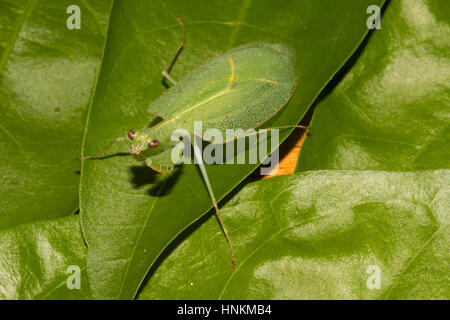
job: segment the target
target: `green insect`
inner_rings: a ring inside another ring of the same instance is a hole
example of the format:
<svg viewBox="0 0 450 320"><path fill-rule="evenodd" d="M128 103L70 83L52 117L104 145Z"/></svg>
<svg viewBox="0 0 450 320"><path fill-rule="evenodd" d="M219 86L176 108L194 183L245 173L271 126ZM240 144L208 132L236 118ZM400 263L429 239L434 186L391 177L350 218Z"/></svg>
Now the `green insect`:
<svg viewBox="0 0 450 320"><path fill-rule="evenodd" d="M184 27L181 19L177 18L183 30L183 39L169 65L164 68L162 74L174 85L150 105L148 111L153 114L157 114L164 119L155 125L139 131L131 129L126 136L117 138L102 150L94 155L77 158L82 160L94 157L102 153L117 141L131 140L130 154L137 160L143 162L155 171L165 174L173 170L177 162L172 158L172 151L178 143L170 140L174 131L181 128L188 130L194 136L199 135L191 129L194 121L201 120L204 129L217 129L224 134L227 129L240 129L245 130L257 128L277 113L289 100L295 90L297 82L295 67L295 51L286 45L266 42L254 42L235 48L205 63L189 74L181 81L177 83L167 72L178 56L184 44ZM200 168L205 184L218 218L231 250L232 264L235 265L234 252L229 235L225 227L199 150L194 146L194 155ZM181 159L183 150L178 155ZM300 126L288 126L292 127L306 127Z"/></svg>

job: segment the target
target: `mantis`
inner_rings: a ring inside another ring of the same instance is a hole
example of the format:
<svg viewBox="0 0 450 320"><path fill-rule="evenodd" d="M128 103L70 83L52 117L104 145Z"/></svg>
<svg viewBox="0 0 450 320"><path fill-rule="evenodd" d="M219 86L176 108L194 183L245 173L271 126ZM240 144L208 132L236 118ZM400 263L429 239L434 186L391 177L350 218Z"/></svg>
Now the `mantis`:
<svg viewBox="0 0 450 320"><path fill-rule="evenodd" d="M177 17L183 33L182 39L171 61L162 69L162 75L173 85L150 105L147 112L160 116L163 120L142 130L130 129L126 136L118 137L97 153L75 159L79 161L95 157L105 152L109 147L118 142L127 140L131 143L130 152L133 158L160 173L166 174L172 171L183 155L183 149L174 150L178 143L170 138L174 131L182 128L187 129L194 121L201 120L204 129L215 129L223 133L228 129L238 129L247 130L257 128L273 116L288 102L295 90L297 83L295 67L295 51L284 44L265 42L255 42L240 46L206 62L178 82L169 75L169 71L183 48L185 39L185 30L182 20ZM216 214L230 248L232 265L236 265L235 255L231 240L224 223L202 159L202 155L196 143L192 143L195 157ZM189 134L201 139L201 133L188 128ZM303 126L287 126L279 128L298 127L307 128Z"/></svg>

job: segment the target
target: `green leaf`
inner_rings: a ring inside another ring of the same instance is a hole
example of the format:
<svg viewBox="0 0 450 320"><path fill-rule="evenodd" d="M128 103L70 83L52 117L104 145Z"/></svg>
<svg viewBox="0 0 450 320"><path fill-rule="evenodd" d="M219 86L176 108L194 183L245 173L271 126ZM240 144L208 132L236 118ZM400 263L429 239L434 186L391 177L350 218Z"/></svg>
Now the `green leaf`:
<svg viewBox="0 0 450 320"><path fill-rule="evenodd" d="M449 168L450 162L450 98L449 94L450 64L449 44L450 40L450 2L435 0L425 1L404 1L394 0L389 3L381 20L381 29L373 32L356 61L347 67L348 73L336 79L338 83L324 99L318 103L312 121L310 133L303 146L298 162L297 171L324 169L359 169L394 170L402 171L428 169Z"/></svg>
<svg viewBox="0 0 450 320"><path fill-rule="evenodd" d="M139 295L139 299L450 299L448 275L448 245L450 240L449 215L450 187L450 169L415 173L407 172L360 171L315 171L272 178L249 184L229 200L223 210L224 218L235 244L237 265L234 270L228 263L227 246L223 241L221 231L213 216L171 251L154 272ZM380 288L374 288L375 271L380 275Z"/></svg>
<svg viewBox="0 0 450 320"><path fill-rule="evenodd" d="M82 238L79 222L79 216L72 216L21 225L13 228L0 231L0 299L85 299L91 298L90 287L87 280L86 267L87 250ZM67 285L68 278L75 273L68 268L75 265L81 272L80 289L69 289Z"/></svg>
<svg viewBox="0 0 450 320"><path fill-rule="evenodd" d="M0 229L6 228L33 221L72 214L78 207L79 166L73 161L80 153L85 112L99 68L104 45L106 38L107 24L112 1L97 0L79 4L82 13L81 30L69 30L66 26L66 8L75 1L0 0L0 151L0 177L2 182L0 186Z"/></svg>
<svg viewBox="0 0 450 320"><path fill-rule="evenodd" d="M149 103L164 91L160 70L169 61L181 39L180 28L175 19L175 12L182 17L187 31L186 44L172 71L172 76L177 80L209 58L244 43L261 40L291 44L297 52L298 87L290 103L266 125L275 126L297 123L325 85L349 57L368 32L365 23L368 4L383 4L382 0L310 1L208 1L173 1L119 1L114 5L105 57L94 100L91 108L83 154L91 154L99 150L115 137L124 135L128 129L142 127L148 123L148 116L145 111ZM85 161L82 168L81 199L82 229L89 247L88 270L94 298L133 298L148 269L166 246L183 230L211 209L211 203L197 167L185 165L168 177L157 174L124 156L112 156L101 160ZM221 199L254 169L256 165L208 165L208 173L217 198ZM127 146L116 146L110 153L129 151ZM286 130L279 139L284 140L290 130ZM229 258L229 253L224 251L224 257Z"/></svg>

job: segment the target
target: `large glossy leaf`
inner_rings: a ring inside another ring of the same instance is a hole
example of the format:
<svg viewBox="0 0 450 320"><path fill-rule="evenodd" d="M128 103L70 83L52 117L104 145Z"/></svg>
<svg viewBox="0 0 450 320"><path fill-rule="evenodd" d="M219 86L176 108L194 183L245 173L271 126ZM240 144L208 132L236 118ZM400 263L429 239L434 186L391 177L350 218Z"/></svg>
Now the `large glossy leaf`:
<svg viewBox="0 0 450 320"><path fill-rule="evenodd" d="M96 0L87 2L81 1L81 30L69 30L66 26L66 9L74 1L0 0L0 129L0 229L32 221L74 213L78 206L78 195L79 169L73 160L80 151L85 113L99 68L106 36L107 24L112 1Z"/></svg>
<svg viewBox="0 0 450 320"><path fill-rule="evenodd" d="M354 169L407 170L449 168L450 162L450 81L450 19L450 2L435 0L426 1L422 0L407 1L393 0L388 5L381 21L381 29L373 32L356 61L344 76L337 79L338 85L317 106L312 121L311 136L306 139L299 160L297 170L302 171L320 169Z"/></svg>
<svg viewBox="0 0 450 320"><path fill-rule="evenodd" d="M229 200L223 210L225 222L233 236L238 264L235 270L228 265L226 244L222 240L221 231L213 216L197 229L163 260L139 295L139 299L449 299L448 260L448 247L450 239L449 217L450 185L450 170L414 172L355 171L316 171L272 178L249 184ZM379 274L379 288L375 281Z"/></svg>
<svg viewBox="0 0 450 320"><path fill-rule="evenodd" d="M31 223L0 231L0 299L87 299L91 297L86 271L86 264L87 250L82 238L79 222L79 215ZM79 289L67 286L67 280L70 284L74 283L71 276L75 275L74 270L70 268L79 268L81 272Z"/></svg>
<svg viewBox="0 0 450 320"><path fill-rule="evenodd" d="M345 0L337 2L328 0L314 1L182 1L117 1L113 9L109 36L101 74L90 113L83 154L90 154L97 151L113 138L124 135L128 129L141 127L147 124L148 116L145 111L148 104L164 91L160 70L169 61L181 38L180 29L175 19L176 12L181 15L187 30L186 44L171 73L177 80L207 59L245 42L263 40L287 43L295 47L297 54L298 86L292 100L269 124L274 125L296 124L324 86L356 48L366 33L366 7L371 4L380 4L384 1ZM81 201L82 224L84 235L89 247L88 272L95 298L133 298L144 276L161 251L184 229L208 211L212 205L196 166L184 166L168 177L159 175L139 165L128 157L119 155L98 160L85 161L82 166ZM208 172L216 195L220 200L254 169L255 165L208 166ZM124 145L113 148L111 153L128 151L128 147ZM224 259L229 259L229 253L224 251ZM288 135L284 132L281 141Z"/></svg>

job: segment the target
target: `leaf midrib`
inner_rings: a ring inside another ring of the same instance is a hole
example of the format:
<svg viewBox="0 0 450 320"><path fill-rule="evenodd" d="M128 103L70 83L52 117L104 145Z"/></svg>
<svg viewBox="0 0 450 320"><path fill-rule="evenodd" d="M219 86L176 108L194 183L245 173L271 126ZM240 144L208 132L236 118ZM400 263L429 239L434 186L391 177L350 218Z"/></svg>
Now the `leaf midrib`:
<svg viewBox="0 0 450 320"><path fill-rule="evenodd" d="M112 10L114 6L115 1L111 0L111 5L109 9L109 19L107 20L106 33L106 38L104 42L100 58L101 65L98 69L91 91L90 98L88 106L85 120L85 124L81 146L80 152L83 157L85 145L91 113L93 103L99 79L103 66L105 51L108 38ZM87 233L88 232L84 232L83 223L83 216L81 204L82 183L84 176L84 161L82 161L80 168L80 176L78 192L78 206L80 210L80 226L81 232L87 246L89 247L88 239L89 237ZM89 273L87 276L89 277Z"/></svg>

